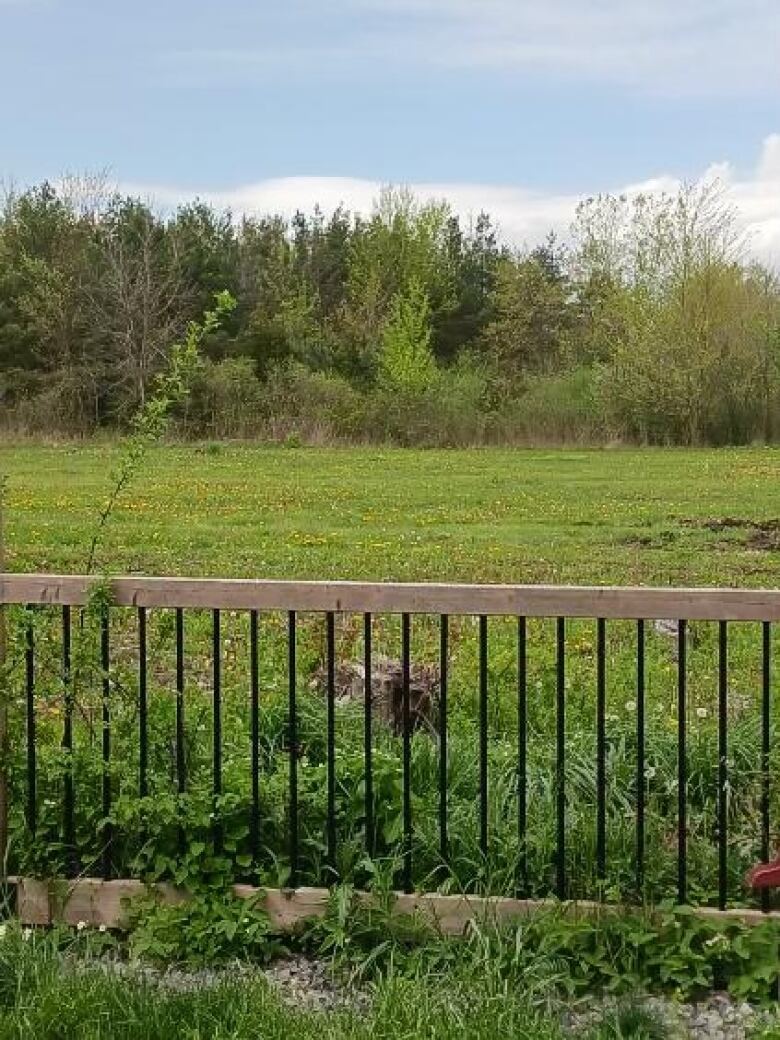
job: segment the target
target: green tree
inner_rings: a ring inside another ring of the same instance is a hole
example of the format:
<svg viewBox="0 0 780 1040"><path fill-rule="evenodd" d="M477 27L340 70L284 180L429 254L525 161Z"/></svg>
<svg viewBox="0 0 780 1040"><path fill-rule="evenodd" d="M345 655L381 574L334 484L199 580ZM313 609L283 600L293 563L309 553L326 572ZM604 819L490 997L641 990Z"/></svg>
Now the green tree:
<svg viewBox="0 0 780 1040"><path fill-rule="evenodd" d="M592 314L598 314L600 346L599 386L603 406L618 433L652 442L688 443L745 441L771 426L771 412L777 393L777 369L773 359L772 334L777 309L777 287L750 274L743 264L735 216L715 184L698 187L685 186L675 195L591 200L580 209L575 227L578 241L577 270L589 290L596 283L606 288Z"/></svg>
<svg viewBox="0 0 780 1040"><path fill-rule="evenodd" d="M419 393L431 388L437 373L435 360L431 348L431 328L430 305L423 286L413 282L406 293L398 293L392 303L389 317L384 328L382 338L381 380L386 387L408 393Z"/></svg>
<svg viewBox="0 0 780 1040"><path fill-rule="evenodd" d="M102 375L99 352L94 333L86 317L85 301L95 274L94 258L95 228L89 216L76 213L47 182L7 201L2 218L0 292L4 301L0 305L0 366L10 372L35 373L38 382L31 387L46 395L45 419L56 426L58 418L82 430L101 416Z"/></svg>
<svg viewBox="0 0 780 1040"><path fill-rule="evenodd" d="M493 317L483 332L482 345L494 371L496 384L502 394L515 394L529 376L548 375L560 369L565 356L567 336L573 326L576 314L571 297L571 289L562 264L550 243L547 248L519 257L506 257L498 264L492 298Z"/></svg>

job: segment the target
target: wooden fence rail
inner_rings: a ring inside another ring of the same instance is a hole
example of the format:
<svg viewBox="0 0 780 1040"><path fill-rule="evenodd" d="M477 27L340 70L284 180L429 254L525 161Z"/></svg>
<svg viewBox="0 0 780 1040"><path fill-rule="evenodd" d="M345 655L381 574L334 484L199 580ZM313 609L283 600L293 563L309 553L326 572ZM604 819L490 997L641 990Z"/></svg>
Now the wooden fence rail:
<svg viewBox="0 0 780 1040"><path fill-rule="evenodd" d="M669 619L780 622L780 590L717 588L677 588L424 583L378 583L335 581L303 581L123 576L109 580L112 602L119 606L137 607L275 610L474 615L624 619ZM84 605L99 580L93 577L38 574L0 574L0 604Z"/></svg>

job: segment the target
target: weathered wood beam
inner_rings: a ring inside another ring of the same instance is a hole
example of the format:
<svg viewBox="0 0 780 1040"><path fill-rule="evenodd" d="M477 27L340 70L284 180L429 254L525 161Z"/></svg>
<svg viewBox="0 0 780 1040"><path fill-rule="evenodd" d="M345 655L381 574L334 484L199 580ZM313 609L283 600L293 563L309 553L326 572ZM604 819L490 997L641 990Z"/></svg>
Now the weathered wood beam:
<svg viewBox="0 0 780 1040"><path fill-rule="evenodd" d="M334 581L289 581L250 579L208 579L126 576L110 580L113 601L119 606L173 608L284 610L389 613L603 618L612 619L664 619L758 621L780 621L780 589L607 587L422 583L377 583ZM88 601L91 588L98 579L82 576L35 574L0 574L0 604L81 605Z"/></svg>
<svg viewBox="0 0 780 1040"><path fill-rule="evenodd" d="M17 918L25 925L48 925L59 922L75 926L82 922L90 926L121 929L127 926L127 906L132 899L155 892L164 903L176 903L186 900L185 894L166 883L150 887L137 880L104 880L83 878L74 881L15 878ZM613 912L619 908L613 905L588 901L559 904L556 900L483 897L468 895L414 894L397 893L392 911L399 914L420 914L444 935L462 935L471 922L507 922L562 905L571 913L589 916ZM295 890L260 889L247 885L233 885L234 894L242 898L261 896L272 927L281 931L292 930L303 922L324 916L330 895L326 888L299 888ZM737 921L753 925L772 920L780 920L780 912L765 913L759 910L738 908L722 911L712 908L696 908L695 914L716 922ZM359 892L355 896L364 903L370 903L373 897L369 893Z"/></svg>

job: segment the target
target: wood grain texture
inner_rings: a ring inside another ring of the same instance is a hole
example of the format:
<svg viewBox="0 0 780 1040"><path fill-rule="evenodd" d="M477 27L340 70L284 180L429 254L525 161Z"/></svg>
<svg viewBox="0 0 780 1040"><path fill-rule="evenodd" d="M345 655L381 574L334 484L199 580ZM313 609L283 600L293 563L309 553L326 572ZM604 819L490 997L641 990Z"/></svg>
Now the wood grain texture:
<svg viewBox="0 0 780 1040"><path fill-rule="evenodd" d="M134 607L277 610L431 614L602 618L613 619L658 619L780 621L780 589L605 587L449 584L443 583L386 583L295 581L251 579L206 579L128 576L111 580L112 600L119 606ZM79 605L86 603L95 578L43 574L0 574L0 604Z"/></svg>

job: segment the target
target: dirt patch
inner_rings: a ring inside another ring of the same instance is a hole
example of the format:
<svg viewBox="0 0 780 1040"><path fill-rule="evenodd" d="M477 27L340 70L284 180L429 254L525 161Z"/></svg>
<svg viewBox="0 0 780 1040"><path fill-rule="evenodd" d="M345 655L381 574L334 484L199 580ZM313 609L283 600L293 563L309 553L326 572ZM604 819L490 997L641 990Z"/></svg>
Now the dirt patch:
<svg viewBox="0 0 780 1040"><path fill-rule="evenodd" d="M679 537L678 532L665 530L654 533L632 535L628 535L620 539L621 544L635 547L651 549L659 549L664 548L675 542Z"/></svg>
<svg viewBox="0 0 780 1040"><path fill-rule="evenodd" d="M745 518L729 517L721 518L684 518L679 521L680 525L691 528L703 529L716 533L734 531L738 536L726 539L729 545L736 543L755 551L780 551L780 519L753 520Z"/></svg>
<svg viewBox="0 0 780 1040"><path fill-rule="evenodd" d="M761 551L775 551L780 550L780 531L766 531L761 529L757 529L749 533L745 540L745 545L749 548Z"/></svg>

